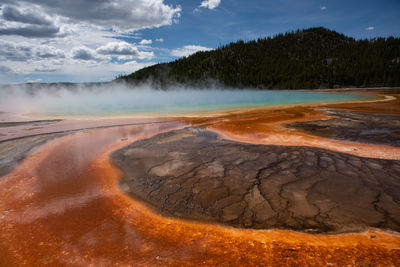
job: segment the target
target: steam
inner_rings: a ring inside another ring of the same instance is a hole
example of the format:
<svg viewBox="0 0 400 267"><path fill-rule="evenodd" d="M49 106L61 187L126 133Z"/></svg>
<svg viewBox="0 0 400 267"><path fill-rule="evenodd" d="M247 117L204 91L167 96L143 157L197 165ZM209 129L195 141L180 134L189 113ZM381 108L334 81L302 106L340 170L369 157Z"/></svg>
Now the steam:
<svg viewBox="0 0 400 267"><path fill-rule="evenodd" d="M213 110L242 107L285 104L305 102L327 101L352 99L350 95L340 94L333 94L313 93L286 91L234 90L223 89L217 86L201 90L197 88L172 87L167 90L156 90L148 85L130 87L121 83L110 83L106 84L30 84L4 87L0 89L0 112L23 113L33 113L57 116L68 115L114 115L138 113L149 113L194 112L205 110Z"/></svg>
<svg viewBox="0 0 400 267"><path fill-rule="evenodd" d="M153 89L147 85L142 85L134 88L121 84L102 84L52 85L26 85L12 86L0 89L0 111L4 112L21 113L41 113L53 115L84 115L130 113L136 113L156 111L160 112L184 109L190 106L203 105L209 102L213 102L212 96L208 96L200 91L176 87L166 91Z"/></svg>

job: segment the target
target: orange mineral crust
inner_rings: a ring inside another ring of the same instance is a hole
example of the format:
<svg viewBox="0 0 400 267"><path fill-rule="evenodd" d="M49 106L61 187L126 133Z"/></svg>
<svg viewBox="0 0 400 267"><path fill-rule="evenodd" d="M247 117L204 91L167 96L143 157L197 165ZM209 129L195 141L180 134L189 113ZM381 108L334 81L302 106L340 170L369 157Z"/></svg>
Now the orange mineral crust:
<svg viewBox="0 0 400 267"><path fill-rule="evenodd" d="M226 138L239 141L258 144L265 144L291 146L304 146L324 148L331 150L355 155L363 157L400 160L400 148L392 146L330 139L308 134L285 126L287 123L310 121L328 119L330 114L325 110L317 107L291 107L283 109L250 111L232 116L226 116L223 120L221 117L219 121L207 127L217 132ZM378 103L374 104L379 107ZM356 108L358 104L354 104Z"/></svg>
<svg viewBox="0 0 400 267"><path fill-rule="evenodd" d="M185 266L213 265L250 266L400 266L400 235L371 230L365 233L333 235L317 235L278 230L245 230L162 217L136 200L129 197L119 190L117 183L122 174L111 165L108 154L117 149L123 147L136 140L182 126L175 123L168 123L160 125L138 126L129 126L88 131L64 136L43 146L28 157L12 172L0 179L0 266L60 266L64 265L83 266L158 266L162 265Z"/></svg>

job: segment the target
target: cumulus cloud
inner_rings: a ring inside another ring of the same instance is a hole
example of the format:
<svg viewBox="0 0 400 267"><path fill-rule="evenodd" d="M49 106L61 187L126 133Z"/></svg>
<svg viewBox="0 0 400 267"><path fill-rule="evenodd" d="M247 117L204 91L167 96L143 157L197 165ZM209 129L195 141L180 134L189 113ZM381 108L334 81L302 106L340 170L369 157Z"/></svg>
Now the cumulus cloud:
<svg viewBox="0 0 400 267"><path fill-rule="evenodd" d="M327 10L329 8L326 6L322 6L319 8L323 11Z"/></svg>
<svg viewBox="0 0 400 267"><path fill-rule="evenodd" d="M44 25L48 25L46 26L52 25L52 23L47 16L36 11L28 10L24 9L20 10L14 6L6 5L2 8L2 17L7 21L11 21L24 23L29 24Z"/></svg>
<svg viewBox="0 0 400 267"><path fill-rule="evenodd" d="M0 4L0 64L17 71L21 75L28 75L32 73L58 73L63 75L72 74L81 77L89 77L94 80L98 77L113 77L115 73L125 71L129 73L143 66L148 66L156 62L148 62L155 57L154 51L161 51L149 46L154 42L162 42L163 38L153 39L139 39L136 44L118 41L110 42L111 38L119 39L121 36L129 38L140 36L137 31L147 28L151 28L169 25L176 23L181 15L181 7L176 4L168 4L163 0L50 0L3 0ZM127 64L132 61L132 65Z"/></svg>
<svg viewBox="0 0 400 267"><path fill-rule="evenodd" d="M31 60L54 59L66 58L64 52L61 50L48 45L41 45L37 46L29 44L24 42L20 43L16 43L4 41L0 41L0 61L17 61L27 62Z"/></svg>
<svg viewBox="0 0 400 267"><path fill-rule="evenodd" d="M139 55L136 57L139 59L153 59L155 56L154 52L139 51Z"/></svg>
<svg viewBox="0 0 400 267"><path fill-rule="evenodd" d="M46 45L42 45L36 49L36 54L35 52L36 57L43 58L64 58L65 56L64 52L62 50L49 46Z"/></svg>
<svg viewBox="0 0 400 267"><path fill-rule="evenodd" d="M371 31L375 29L375 27L374 26L370 26L366 28L366 30Z"/></svg>
<svg viewBox="0 0 400 267"><path fill-rule="evenodd" d="M138 49L134 46L128 43L124 42L111 42L107 44L98 48L97 51L99 54L108 55L137 55L138 53Z"/></svg>
<svg viewBox="0 0 400 267"><path fill-rule="evenodd" d="M54 37L58 36L61 28L53 24L53 23L47 15L34 6L30 6L29 8L22 8L10 5L5 5L1 11L1 15L2 23L0 29L0 35L12 35L21 36L29 38L41 38Z"/></svg>
<svg viewBox="0 0 400 267"><path fill-rule="evenodd" d="M84 61L109 61L113 58L116 58L120 60L141 59L150 59L154 57L154 53L152 52L141 51L133 44L125 42L110 42L95 49L92 49L85 46L77 47L72 50L72 59Z"/></svg>
<svg viewBox="0 0 400 267"><path fill-rule="evenodd" d="M86 47L77 47L79 48L74 48L72 51L72 58L74 59L86 61L96 61L100 59L96 57L95 53L96 52L91 49Z"/></svg>
<svg viewBox="0 0 400 267"><path fill-rule="evenodd" d="M164 42L164 39L162 38L157 38L156 41L159 42Z"/></svg>
<svg viewBox="0 0 400 267"><path fill-rule="evenodd" d="M203 8L207 8L212 10L219 6L221 1L222 0L203 0L200 5L199 7Z"/></svg>
<svg viewBox="0 0 400 267"><path fill-rule="evenodd" d="M139 44L144 45L152 44L152 40L150 39L144 39L140 41Z"/></svg>
<svg viewBox="0 0 400 267"><path fill-rule="evenodd" d="M132 31L147 28L158 27L174 23L176 19L180 17L181 6L173 6L165 4L163 0L76 0L71 0L67 1L61 0L20 0L20 2L31 3L39 5L49 13L58 15L80 22L85 22L109 28ZM14 0L6 0L3 2L14 2Z"/></svg>
<svg viewBox="0 0 400 267"><path fill-rule="evenodd" d="M57 33L59 33L60 28L55 26L44 26L28 25L30 26L12 27L1 27L0 30L0 35L17 35L29 38L40 38L53 37L57 36Z"/></svg>
<svg viewBox="0 0 400 267"><path fill-rule="evenodd" d="M111 42L107 44L96 49L97 53L104 55L119 56L120 59L129 59L138 58L142 59L146 58L150 58L154 57L154 53L152 52L139 51L138 48L133 45L126 42Z"/></svg>
<svg viewBox="0 0 400 267"><path fill-rule="evenodd" d="M27 44L23 43L17 44L9 42L1 41L0 42L0 60L5 61L9 60L12 61L26 61L32 58L32 47Z"/></svg>
<svg viewBox="0 0 400 267"><path fill-rule="evenodd" d="M202 46L196 45L187 45L180 48L178 48L171 51L171 55L177 57L181 57L188 56L195 53L199 51L208 51L213 49Z"/></svg>

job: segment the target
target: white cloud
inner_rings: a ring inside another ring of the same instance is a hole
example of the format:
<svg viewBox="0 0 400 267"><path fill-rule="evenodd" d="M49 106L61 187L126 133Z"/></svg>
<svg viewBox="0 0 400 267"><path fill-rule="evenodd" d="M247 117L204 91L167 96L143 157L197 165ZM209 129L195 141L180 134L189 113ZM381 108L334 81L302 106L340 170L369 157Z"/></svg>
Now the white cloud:
<svg viewBox="0 0 400 267"><path fill-rule="evenodd" d="M140 59L153 59L155 56L154 52L150 51L151 52L139 51L139 54L137 58Z"/></svg>
<svg viewBox="0 0 400 267"><path fill-rule="evenodd" d="M91 73L87 71L88 69L87 65L79 64L68 64L63 67L63 73L74 76L79 76L80 81L93 81L93 79L97 79L110 80L114 78L119 74L123 73L124 74L129 74L142 68L152 65L156 64L156 62L144 62L130 61L123 64L116 63L102 64L97 63L90 66Z"/></svg>
<svg viewBox="0 0 400 267"><path fill-rule="evenodd" d="M159 42L164 42L164 39L162 38L157 38L156 41Z"/></svg>
<svg viewBox="0 0 400 267"><path fill-rule="evenodd" d="M213 49L202 46L196 45L187 45L180 48L178 48L171 51L171 55L177 57L181 57L188 56L195 53L199 51L208 51Z"/></svg>
<svg viewBox="0 0 400 267"><path fill-rule="evenodd" d="M11 74L10 69L15 73L26 75L33 73L47 73L53 75L76 74L80 77L90 77L94 80L103 73L105 77L110 77L108 73L113 72L124 71L130 68L134 71L138 66L146 66L153 63L149 61L155 57L154 48L149 46L153 41L162 42L162 37L156 40L144 39L137 45L120 41L110 42L111 38L139 36L137 31L141 29L157 27L176 23L181 14L181 7L165 4L163 0L73 0L66 1L52 0L3 0L0 5L0 57L1 65L9 69L2 68L3 75ZM134 68L126 63L133 62ZM137 62L131 60L141 60L146 62Z"/></svg>
<svg viewBox="0 0 400 267"><path fill-rule="evenodd" d="M0 60L3 61L26 61L32 58L33 53L32 50L31 46L27 43L24 42L18 43L9 42L0 40Z"/></svg>
<svg viewBox="0 0 400 267"><path fill-rule="evenodd" d="M64 58L65 56L64 51L55 48L51 46L45 45L41 45L35 49L35 56L41 59L46 58Z"/></svg>
<svg viewBox="0 0 400 267"><path fill-rule="evenodd" d="M27 8L40 6L40 8L48 14L53 14L57 16L61 16L77 23L86 23L121 31L132 31L146 28L159 27L165 25L171 25L176 19L180 17L181 7L164 4L164 0L73 0L64 1L48 0L20 0L19 3ZM2 2L15 4L15 0L5 0Z"/></svg>
<svg viewBox="0 0 400 267"><path fill-rule="evenodd" d="M137 47L132 44L130 44L126 42L111 42L107 44L96 49L96 53L104 55L116 56L120 59L136 59L134 58L143 59L150 59L154 57L154 53L152 52L139 51Z"/></svg>
<svg viewBox="0 0 400 267"><path fill-rule="evenodd" d="M1 10L1 20L0 35L7 36L23 36L29 38L39 38L58 37L62 35L60 31L60 27L54 24L48 15L40 9L35 6L28 7L19 7L11 5L4 5Z"/></svg>
<svg viewBox="0 0 400 267"><path fill-rule="evenodd" d="M2 9L2 16L4 20L9 21L21 22L22 23L40 25L52 25L52 23L48 16L40 12L36 9L35 8L31 9L25 9L23 8L19 9L15 6L5 5Z"/></svg>
<svg viewBox="0 0 400 267"><path fill-rule="evenodd" d="M134 46L126 42L111 42L107 44L96 49L97 53L105 55L129 55L134 56L138 55L139 51L138 51L137 47Z"/></svg>
<svg viewBox="0 0 400 267"><path fill-rule="evenodd" d="M366 28L366 30L371 31L375 29L375 27L374 26L370 26Z"/></svg>
<svg viewBox="0 0 400 267"><path fill-rule="evenodd" d="M55 26L45 26L27 25L29 26L9 27L1 27L0 30L0 35L17 35L26 37L31 38L38 38L55 37L57 36L60 30L60 28Z"/></svg>
<svg viewBox="0 0 400 267"><path fill-rule="evenodd" d="M200 5L199 7L206 8L213 10L214 9L220 5L221 0L203 0Z"/></svg>
<svg viewBox="0 0 400 267"><path fill-rule="evenodd" d="M144 39L140 41L139 44L144 45L152 44L152 40L150 39Z"/></svg>
<svg viewBox="0 0 400 267"><path fill-rule="evenodd" d="M319 8L323 11L328 9L328 7L326 6L322 6Z"/></svg>
<svg viewBox="0 0 400 267"><path fill-rule="evenodd" d="M96 55L95 51L87 47L81 46L83 47L78 47L73 49L72 52L72 58L74 59L86 61L98 61L99 59Z"/></svg>

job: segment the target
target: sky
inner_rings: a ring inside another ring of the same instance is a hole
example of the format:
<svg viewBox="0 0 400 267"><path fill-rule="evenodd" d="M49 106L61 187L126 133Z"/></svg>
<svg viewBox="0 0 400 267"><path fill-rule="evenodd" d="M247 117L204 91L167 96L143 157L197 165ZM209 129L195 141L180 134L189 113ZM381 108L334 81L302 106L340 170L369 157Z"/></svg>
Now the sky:
<svg viewBox="0 0 400 267"><path fill-rule="evenodd" d="M0 83L49 82L95 82L110 81L118 75L131 73L141 68L161 62L168 62L201 50L206 51L239 40L251 40L293 30L322 26L357 39L394 36L400 37L400 0L234 0L17 0L0 0Z"/></svg>

